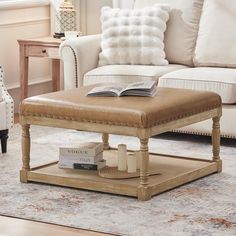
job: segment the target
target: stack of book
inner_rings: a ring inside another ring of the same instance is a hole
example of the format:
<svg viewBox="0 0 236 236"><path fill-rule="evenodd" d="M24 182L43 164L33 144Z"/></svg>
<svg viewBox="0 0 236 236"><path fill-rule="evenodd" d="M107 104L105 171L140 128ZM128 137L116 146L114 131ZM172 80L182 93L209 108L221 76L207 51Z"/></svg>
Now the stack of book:
<svg viewBox="0 0 236 236"><path fill-rule="evenodd" d="M80 147L60 147L59 152L59 168L69 168L73 169L92 170L98 170L106 166L106 162L103 158L103 143L91 142L87 142L89 143L83 143L78 146Z"/></svg>

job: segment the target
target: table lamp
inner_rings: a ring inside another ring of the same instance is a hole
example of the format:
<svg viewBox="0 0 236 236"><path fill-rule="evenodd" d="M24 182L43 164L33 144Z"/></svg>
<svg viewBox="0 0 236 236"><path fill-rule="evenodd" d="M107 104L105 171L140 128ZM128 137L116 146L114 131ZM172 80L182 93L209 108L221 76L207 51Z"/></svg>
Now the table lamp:
<svg viewBox="0 0 236 236"><path fill-rule="evenodd" d="M60 6L58 11L56 13L55 26L55 30L54 37L56 38L60 38L65 36L65 31L76 31L76 12L72 4L72 3L67 0L63 0L63 1Z"/></svg>

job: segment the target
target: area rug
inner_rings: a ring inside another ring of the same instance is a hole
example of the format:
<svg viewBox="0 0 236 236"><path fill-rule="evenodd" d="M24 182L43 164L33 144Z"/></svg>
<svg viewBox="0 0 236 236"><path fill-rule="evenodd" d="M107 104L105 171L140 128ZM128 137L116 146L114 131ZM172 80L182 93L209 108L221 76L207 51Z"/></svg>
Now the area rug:
<svg viewBox="0 0 236 236"><path fill-rule="evenodd" d="M156 196L144 203L134 198L54 186L42 184L24 184L19 182L19 171L21 167L20 126L16 125L10 132L8 147L8 153L4 155L0 154L0 215L5 215L80 228L110 233L117 235L153 236L158 235L162 236L181 235L212 235L216 236L227 235L236 235L236 140L223 140L221 151L221 156L223 160L223 172L209 176ZM100 134L52 128L32 126L31 131L32 143L31 147L32 165L42 164L51 160L57 160L59 147L66 144L79 143L86 141L100 141ZM190 135L166 134L150 139L150 150L156 152L182 155L187 156L207 157L211 156L211 143L209 138ZM138 142L136 138L112 135L110 140L113 147L120 143L126 143L130 149L138 149Z"/></svg>

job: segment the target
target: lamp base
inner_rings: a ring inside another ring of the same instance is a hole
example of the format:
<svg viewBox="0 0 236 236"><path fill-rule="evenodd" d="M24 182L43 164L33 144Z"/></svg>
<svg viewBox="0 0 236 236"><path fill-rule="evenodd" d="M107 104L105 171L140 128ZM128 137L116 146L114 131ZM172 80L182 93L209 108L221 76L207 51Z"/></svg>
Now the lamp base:
<svg viewBox="0 0 236 236"><path fill-rule="evenodd" d="M63 33L54 33L53 37L56 38L60 38L65 37L65 34Z"/></svg>

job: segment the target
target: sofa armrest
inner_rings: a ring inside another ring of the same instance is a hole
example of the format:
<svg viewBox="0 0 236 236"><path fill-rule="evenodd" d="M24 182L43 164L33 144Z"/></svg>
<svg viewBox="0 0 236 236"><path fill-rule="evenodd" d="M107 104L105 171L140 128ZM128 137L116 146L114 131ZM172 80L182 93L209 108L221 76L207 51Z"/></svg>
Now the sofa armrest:
<svg viewBox="0 0 236 236"><path fill-rule="evenodd" d="M97 67L98 63L99 53L101 49L101 35L91 35L89 36L85 36L74 39L67 40L61 44L60 49L60 56L64 63L64 89L69 89L77 87L83 86L83 78L85 73Z"/></svg>

